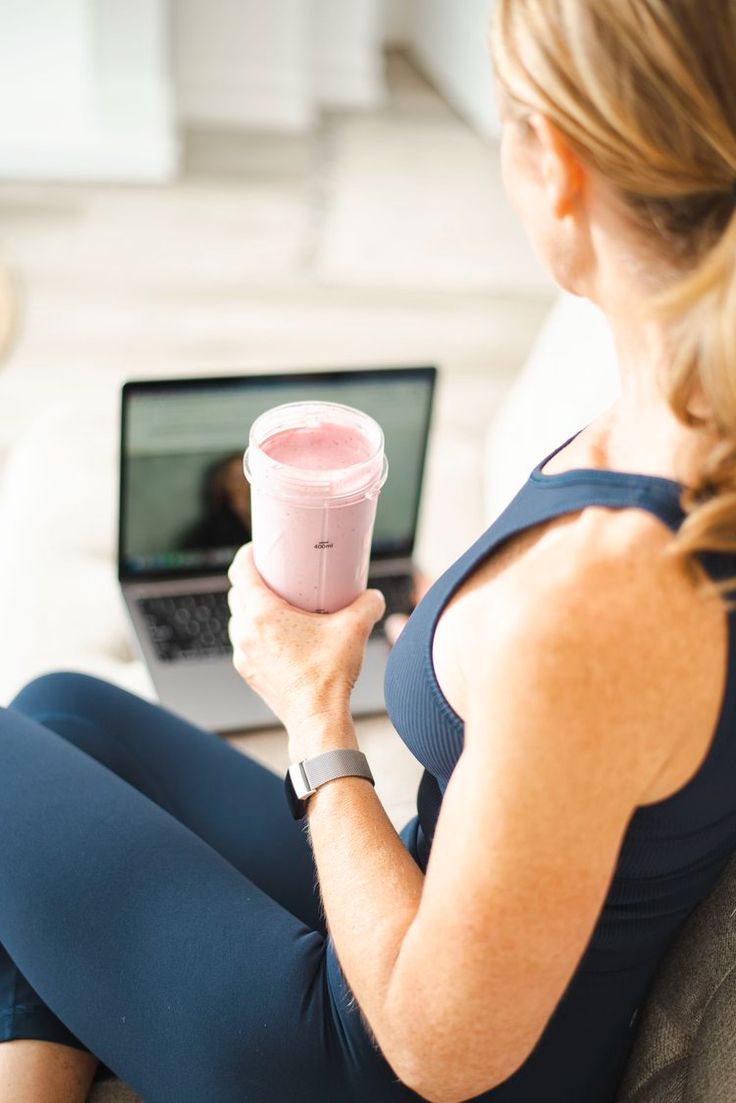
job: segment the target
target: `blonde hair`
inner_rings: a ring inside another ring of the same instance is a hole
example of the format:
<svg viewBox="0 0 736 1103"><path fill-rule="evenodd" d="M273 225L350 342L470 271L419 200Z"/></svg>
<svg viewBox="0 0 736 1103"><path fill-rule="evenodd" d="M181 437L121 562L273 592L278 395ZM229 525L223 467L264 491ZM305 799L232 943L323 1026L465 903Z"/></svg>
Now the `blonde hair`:
<svg viewBox="0 0 736 1103"><path fill-rule="evenodd" d="M557 125L583 161L593 167L620 196L633 223L661 259L665 282L647 304L653 315L665 320L670 343L665 397L678 420L714 441L694 485L684 488L680 503L687 516L666 551L691 569L695 553L736 552L736 78L736 4L728 0L499 0L493 27L492 46L497 75L511 100L541 112ZM693 397L704 398L709 414L698 418L690 409ZM714 585L721 596L736 588L736 575Z"/></svg>

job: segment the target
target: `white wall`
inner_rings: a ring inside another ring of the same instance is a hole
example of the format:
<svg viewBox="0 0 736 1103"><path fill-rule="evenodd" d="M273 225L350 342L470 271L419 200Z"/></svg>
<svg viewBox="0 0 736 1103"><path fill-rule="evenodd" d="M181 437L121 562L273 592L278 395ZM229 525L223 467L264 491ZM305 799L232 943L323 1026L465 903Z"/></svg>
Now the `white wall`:
<svg viewBox="0 0 736 1103"><path fill-rule="evenodd" d="M314 125L322 106L371 107L381 104L385 91L381 50L383 31L383 0L206 0L176 0L173 11L173 50L178 114L183 123L251 129L300 130Z"/></svg>
<svg viewBox="0 0 736 1103"><path fill-rule="evenodd" d="M0 178L119 180L163 180L176 173L178 158L176 120L206 126L299 130L314 126L322 107L379 107L385 95L383 42L407 41L430 77L459 111L484 133L496 133L486 42L490 0L187 0L0 0Z"/></svg>
<svg viewBox="0 0 736 1103"><path fill-rule="evenodd" d="M383 0L382 10L383 36L384 43L388 45L403 45L409 42L413 20L414 0Z"/></svg>
<svg viewBox="0 0 736 1103"><path fill-rule="evenodd" d="M173 52L177 110L180 119L187 123L239 128L264 127L299 129L312 125L315 115L309 60L309 11L305 0L223 0L176 0L173 12Z"/></svg>
<svg viewBox="0 0 736 1103"><path fill-rule="evenodd" d="M488 46L488 33L494 0L414 0L410 19L409 41L419 63L446 98L470 123L483 133L495 136L499 131L493 95L493 81Z"/></svg>
<svg viewBox="0 0 736 1103"><path fill-rule="evenodd" d="M317 101L324 106L366 108L375 107L383 100L385 93L383 46L383 12L381 0L312 0L312 63L314 78L314 90Z"/></svg>
<svg viewBox="0 0 736 1103"><path fill-rule="evenodd" d="M173 128L167 60L167 0L126 0L124 7L116 0L14 0L3 0L0 40L0 177L42 179L137 180L155 181L168 178L176 171L178 151Z"/></svg>

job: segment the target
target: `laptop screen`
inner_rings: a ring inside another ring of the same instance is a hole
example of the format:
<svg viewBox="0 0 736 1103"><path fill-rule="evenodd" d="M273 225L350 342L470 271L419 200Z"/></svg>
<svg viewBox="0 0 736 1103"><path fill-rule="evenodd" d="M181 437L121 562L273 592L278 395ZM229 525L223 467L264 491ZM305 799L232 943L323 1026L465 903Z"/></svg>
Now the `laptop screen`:
<svg viewBox="0 0 736 1103"><path fill-rule="evenodd" d="M252 422L267 409L283 403L310 400L335 401L361 409L376 419L383 428L390 473L379 499L372 551L373 559L410 556L413 549L427 445L436 369L425 367L126 383L123 392L119 548L119 566L121 579L224 572L238 547L251 539L249 487L243 473L242 460Z"/></svg>

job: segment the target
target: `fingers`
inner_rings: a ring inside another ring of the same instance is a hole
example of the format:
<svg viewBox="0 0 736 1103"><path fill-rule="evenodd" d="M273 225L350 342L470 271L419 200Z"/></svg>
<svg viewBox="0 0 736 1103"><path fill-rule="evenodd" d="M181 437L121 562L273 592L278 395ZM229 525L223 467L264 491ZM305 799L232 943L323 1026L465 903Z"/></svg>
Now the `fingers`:
<svg viewBox="0 0 736 1103"><path fill-rule="evenodd" d="M232 616L246 611L250 614L270 610L281 604L281 599L265 586L261 580L248 582L241 577L234 582L227 594L228 605Z"/></svg>
<svg viewBox="0 0 736 1103"><path fill-rule="evenodd" d="M231 584L231 588L228 593L228 604L232 614L246 609L250 612L256 610L271 609L284 606L285 602L267 586L255 565L253 555L253 546L251 542L239 548L228 571L228 578Z"/></svg>
<svg viewBox="0 0 736 1103"><path fill-rule="evenodd" d="M362 617L369 621L371 627L384 615L386 608L386 604L384 596L381 591L374 589L368 589L358 598L355 604L360 611Z"/></svg>
<svg viewBox="0 0 736 1103"><path fill-rule="evenodd" d="M255 565L253 555L253 544L249 543L241 547L237 552L227 572L231 587L228 593L228 605L233 616L247 609L252 614L257 607L262 611L264 606L271 608L289 606L265 584ZM385 600L380 590L370 589L363 592L343 613L349 612L350 619L357 619L367 632L385 614ZM314 615L299 609L300 614L310 617Z"/></svg>
<svg viewBox="0 0 736 1103"><path fill-rule="evenodd" d="M336 615L360 624L367 636L373 626L385 613L385 598L379 590L373 589L367 589L353 603Z"/></svg>
<svg viewBox="0 0 736 1103"><path fill-rule="evenodd" d="M262 581L260 576L255 566L253 558L253 547L252 542L240 547L235 556L228 570L228 577L232 586L239 580Z"/></svg>

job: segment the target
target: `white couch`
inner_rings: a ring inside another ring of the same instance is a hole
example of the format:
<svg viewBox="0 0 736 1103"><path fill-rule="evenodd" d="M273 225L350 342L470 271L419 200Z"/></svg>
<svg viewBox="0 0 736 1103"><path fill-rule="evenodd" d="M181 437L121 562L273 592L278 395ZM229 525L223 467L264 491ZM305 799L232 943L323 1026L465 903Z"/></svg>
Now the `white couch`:
<svg viewBox="0 0 736 1103"><path fill-rule="evenodd" d="M484 470L485 510L488 523L497 516L526 479L532 467L543 457L610 406L620 394L614 346L608 325L600 311L588 301L569 295L563 295L550 313L525 364L508 393L487 434Z"/></svg>
<svg viewBox="0 0 736 1103"><path fill-rule="evenodd" d="M5 703L28 678L54 668L72 668L102 676L143 695L153 695L149 679L130 646L115 574L115 519L117 492L117 403L74 401L41 417L12 449L0 491L0 615L4 624L13 623L13 635L0 638L0 702ZM487 522L491 522L523 482L534 463L613 402L619 391L611 340L602 317L589 304L565 295L553 310L528 361L491 426L487 437L485 481ZM118 1081L96 1084L90 1097L91 1103L131 1103L136 1097Z"/></svg>

